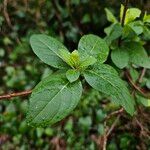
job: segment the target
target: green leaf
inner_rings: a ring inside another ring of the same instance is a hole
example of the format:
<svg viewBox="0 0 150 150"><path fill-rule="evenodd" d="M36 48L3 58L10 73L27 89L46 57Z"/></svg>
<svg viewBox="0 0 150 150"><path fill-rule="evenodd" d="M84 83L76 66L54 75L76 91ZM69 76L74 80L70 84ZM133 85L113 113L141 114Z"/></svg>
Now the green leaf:
<svg viewBox="0 0 150 150"><path fill-rule="evenodd" d="M93 57L91 56L87 56L87 57L82 60L81 59L80 66L79 67L84 69L91 65L94 65L92 64L96 63L97 60Z"/></svg>
<svg viewBox="0 0 150 150"><path fill-rule="evenodd" d="M108 95L111 96L111 97L113 101L114 102L124 107L127 112L132 115L133 115L134 111L134 103L132 98L125 84L119 77L117 73L111 66L104 64L96 64L98 65L94 65L90 70L86 70L84 73L84 76L86 80L89 84L90 85L95 89Z"/></svg>
<svg viewBox="0 0 150 150"><path fill-rule="evenodd" d="M139 73L134 67L130 66L129 69L130 75L134 83L136 83L139 78Z"/></svg>
<svg viewBox="0 0 150 150"><path fill-rule="evenodd" d="M129 54L129 61L134 64L142 67L149 68L150 68L150 59L147 54L147 53L142 45L138 42L126 42L128 43L124 43L126 44L124 45L127 50Z"/></svg>
<svg viewBox="0 0 150 150"><path fill-rule="evenodd" d="M117 23L118 22L116 18L113 14L109 9L105 8L106 16L107 16L107 20L113 23Z"/></svg>
<svg viewBox="0 0 150 150"><path fill-rule="evenodd" d="M150 99L146 98L143 97L137 94L136 95L137 101L146 107L150 107Z"/></svg>
<svg viewBox="0 0 150 150"><path fill-rule="evenodd" d="M120 23L122 20L124 9L124 5L121 4L120 11Z"/></svg>
<svg viewBox="0 0 150 150"><path fill-rule="evenodd" d="M146 11L143 18L143 22L148 23L150 23L150 16L149 14L148 16Z"/></svg>
<svg viewBox="0 0 150 150"><path fill-rule="evenodd" d="M121 48L118 48L114 49L111 53L111 58L113 62L118 68L122 69L128 65L129 59L129 55L126 49L119 47Z"/></svg>
<svg viewBox="0 0 150 150"><path fill-rule="evenodd" d="M71 53L64 49L60 49L59 52L60 56L67 64L73 68L77 68L79 66L80 60L79 54L77 50L75 50Z"/></svg>
<svg viewBox="0 0 150 150"><path fill-rule="evenodd" d="M75 81L79 78L80 74L80 72L79 71L74 69L71 69L66 72L66 76L69 81L70 83L71 81L71 83Z"/></svg>
<svg viewBox="0 0 150 150"><path fill-rule="evenodd" d="M82 24L85 24L90 22L91 20L90 13L89 15L88 13L84 15L81 21Z"/></svg>
<svg viewBox="0 0 150 150"><path fill-rule="evenodd" d="M79 125L81 128L85 133L88 132L92 124L92 120L90 116L85 116L87 117L80 117L79 120Z"/></svg>
<svg viewBox="0 0 150 150"><path fill-rule="evenodd" d="M73 64L73 66L77 67L79 65L80 61L80 59L79 54L77 50L75 50L71 53L70 58Z"/></svg>
<svg viewBox="0 0 150 150"><path fill-rule="evenodd" d="M122 38L123 39L127 39L128 41L131 40L136 39L138 37L136 33L129 25L125 25L123 29Z"/></svg>
<svg viewBox="0 0 150 150"><path fill-rule="evenodd" d="M141 11L140 9L136 8L130 8L128 9L127 10L125 20L125 24L126 24L133 21L137 18L140 17ZM120 15L121 21L123 16L124 7L125 6L121 5Z"/></svg>
<svg viewBox="0 0 150 150"><path fill-rule="evenodd" d="M130 22L135 20L136 18L140 17L141 11L140 9L136 8L132 8L128 9L126 14L125 23L126 24Z"/></svg>
<svg viewBox="0 0 150 150"><path fill-rule="evenodd" d="M150 78L146 80L146 86L149 90L150 89Z"/></svg>
<svg viewBox="0 0 150 150"><path fill-rule="evenodd" d="M53 67L63 69L61 68L65 68L69 66L62 60L62 59L59 53L60 48L61 49L63 49L67 50L67 48L60 42L54 38L46 35L40 34L35 34L37 35L32 35L30 39L30 43L33 50L36 55L45 63L52 66Z"/></svg>
<svg viewBox="0 0 150 150"><path fill-rule="evenodd" d="M109 34L106 38L106 40L109 46L113 40L115 40L121 36L122 34L123 29L119 23L116 24L115 23L111 29L110 28L110 33Z"/></svg>
<svg viewBox="0 0 150 150"><path fill-rule="evenodd" d="M62 75L51 75L40 82L35 88L32 93L30 100L29 108L27 116L27 121L29 125L36 126L45 126L56 123L66 117L77 105L80 99L82 92L82 86L80 81L77 81L73 83L70 83L66 78L64 74Z"/></svg>
<svg viewBox="0 0 150 150"><path fill-rule="evenodd" d="M143 29L144 29L143 34L144 32L144 36L147 41L150 40L150 29L148 27L144 26Z"/></svg>
<svg viewBox="0 0 150 150"><path fill-rule="evenodd" d="M104 40L99 37L95 35L89 34L90 35L85 35L80 39L78 47L78 50L81 56L81 57L92 56L96 58L97 58L97 60L101 63L105 62L107 59L108 53L109 55L109 50L108 46Z"/></svg>
<svg viewBox="0 0 150 150"><path fill-rule="evenodd" d="M143 23L140 21L135 21L128 24L128 26L130 26L133 31L138 35L140 35L143 31Z"/></svg>
<svg viewBox="0 0 150 150"><path fill-rule="evenodd" d="M59 53L59 55L62 59L63 60L70 66L73 68L74 68L73 65L73 63L70 57L71 53L65 49L59 49L58 55Z"/></svg>
<svg viewBox="0 0 150 150"><path fill-rule="evenodd" d="M106 34L108 36L112 30L115 24L111 24L111 25L105 28L104 31Z"/></svg>

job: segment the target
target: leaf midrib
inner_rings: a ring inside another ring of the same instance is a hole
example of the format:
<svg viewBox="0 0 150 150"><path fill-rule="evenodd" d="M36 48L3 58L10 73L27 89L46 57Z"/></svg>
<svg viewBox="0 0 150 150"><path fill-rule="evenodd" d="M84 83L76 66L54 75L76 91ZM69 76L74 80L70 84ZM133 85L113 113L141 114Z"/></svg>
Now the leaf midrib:
<svg viewBox="0 0 150 150"><path fill-rule="evenodd" d="M39 41L48 47L48 49L49 49L58 56L58 57L62 59L61 56L57 53L55 52L57 51L52 51L54 50L50 48L50 46L40 39L38 39Z"/></svg>
<svg viewBox="0 0 150 150"><path fill-rule="evenodd" d="M91 54L93 50L98 42L98 41L97 39L91 50L90 51Z"/></svg>
<svg viewBox="0 0 150 150"><path fill-rule="evenodd" d="M111 82L104 77L103 76L99 76L101 75L93 71L89 70L88 71L98 76L108 82L116 89L118 94L120 95L119 91L117 90L119 90L118 87L117 87ZM126 99L123 94L123 93L120 94ZM130 106L129 104L128 106Z"/></svg>
<svg viewBox="0 0 150 150"><path fill-rule="evenodd" d="M68 81L67 84L64 85L56 94L43 108L42 109L36 116L36 117L33 118L30 122L31 122L37 118L40 114L46 107L48 104L49 106L49 103L57 97L60 92L62 92L62 90L66 87L68 87L66 86L70 83ZM60 106L59 105L59 107L60 107ZM53 117L52 118L53 120Z"/></svg>
<svg viewBox="0 0 150 150"><path fill-rule="evenodd" d="M111 84L112 86L116 88L116 87L113 83L108 80L103 76L102 76L99 74L93 71L89 70L88 71L98 76Z"/></svg>

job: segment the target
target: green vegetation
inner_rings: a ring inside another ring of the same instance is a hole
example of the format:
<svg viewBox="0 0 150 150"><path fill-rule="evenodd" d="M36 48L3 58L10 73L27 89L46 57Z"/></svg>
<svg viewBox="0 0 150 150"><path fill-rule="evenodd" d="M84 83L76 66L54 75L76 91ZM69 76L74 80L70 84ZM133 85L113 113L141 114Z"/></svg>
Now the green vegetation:
<svg viewBox="0 0 150 150"><path fill-rule="evenodd" d="M23 150L38 149L46 150L51 149L57 150L66 149L83 150L81 149L95 150L99 149L118 150L116 149L126 150L130 149L145 150L150 149L150 122L149 118L150 94L150 64L149 51L150 47L149 43L150 39L150 15L147 8L150 4L147 0L143 3L138 1L129 3L128 0L123 4L117 1L107 1L71 0L61 1L55 0L47 1L43 0L33 1L12 1L10 6L7 0L3 0L0 5L3 12L0 16L0 45L0 86L0 98L0 149L4 150L15 149ZM14 93L9 95L5 93ZM30 95L32 89L32 94Z"/></svg>

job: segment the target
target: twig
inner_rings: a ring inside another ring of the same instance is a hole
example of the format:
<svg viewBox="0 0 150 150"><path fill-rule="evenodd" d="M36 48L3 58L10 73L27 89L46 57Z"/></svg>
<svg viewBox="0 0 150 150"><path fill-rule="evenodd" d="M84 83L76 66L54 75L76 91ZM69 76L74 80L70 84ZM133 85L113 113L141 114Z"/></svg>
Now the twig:
<svg viewBox="0 0 150 150"><path fill-rule="evenodd" d="M144 131L144 127L143 126L136 117L135 119L136 121L141 130L142 133Z"/></svg>
<svg viewBox="0 0 150 150"><path fill-rule="evenodd" d="M108 137L112 132L117 124L121 116L122 115L118 115L116 119L112 125L111 126L109 130L107 131L106 135L107 139Z"/></svg>
<svg viewBox="0 0 150 150"><path fill-rule="evenodd" d="M104 120L105 120L105 121L109 119L113 116L120 114L124 111L124 108L120 108L120 109L113 112L108 115L107 116Z"/></svg>
<svg viewBox="0 0 150 150"><path fill-rule="evenodd" d="M150 138L150 133L148 129L144 127L142 123L136 118L135 119L135 120L137 124L140 128L141 130L140 134L149 138Z"/></svg>
<svg viewBox="0 0 150 150"><path fill-rule="evenodd" d="M32 90L28 90L26 91L14 93L3 95L0 96L0 100L6 99L10 99L14 97L23 96L24 96L28 95L32 93Z"/></svg>
<svg viewBox="0 0 150 150"><path fill-rule="evenodd" d="M3 12L7 23L10 28L12 28L12 24L8 13L7 10L7 6L8 0L4 0L3 4L4 8L3 6Z"/></svg>
<svg viewBox="0 0 150 150"><path fill-rule="evenodd" d="M139 77L138 81L139 81L140 84L143 80L143 76L144 77L146 72L146 68L143 68L143 69L140 76Z"/></svg>
<svg viewBox="0 0 150 150"><path fill-rule="evenodd" d="M103 139L102 150L106 150L107 142L107 136L105 135L104 134Z"/></svg>
<svg viewBox="0 0 150 150"><path fill-rule="evenodd" d="M106 131L106 133L103 137L103 141L102 150L106 150L106 149L108 138L115 128L121 116L121 114L119 114L109 129L109 130Z"/></svg>
<svg viewBox="0 0 150 150"><path fill-rule="evenodd" d="M149 98L150 98L150 95L146 93L145 92L144 90L139 87L139 86L135 84L130 76L129 72L127 71L126 70L125 74L127 78L130 83L135 89L136 90L144 96L144 97Z"/></svg>

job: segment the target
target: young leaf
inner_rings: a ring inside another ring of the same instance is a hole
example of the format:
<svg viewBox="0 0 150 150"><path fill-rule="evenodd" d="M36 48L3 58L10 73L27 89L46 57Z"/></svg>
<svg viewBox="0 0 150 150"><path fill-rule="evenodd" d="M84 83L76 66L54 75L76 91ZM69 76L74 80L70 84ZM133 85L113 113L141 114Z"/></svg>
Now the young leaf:
<svg viewBox="0 0 150 150"><path fill-rule="evenodd" d="M141 11L140 9L136 8L131 8L127 10L126 19L125 20L125 24L126 24L135 20L136 18L140 17Z"/></svg>
<svg viewBox="0 0 150 150"><path fill-rule="evenodd" d="M79 77L80 76L80 72L79 71L74 69L71 69L67 71L66 74L67 79L72 83L72 82L76 81Z"/></svg>
<svg viewBox="0 0 150 150"><path fill-rule="evenodd" d="M124 107L127 112L132 115L133 115L134 111L134 103L132 98L125 84L119 77L117 73L111 66L104 64L95 64L90 70L86 70L84 73L84 76L86 80L93 88L110 96L115 103L119 104Z"/></svg>
<svg viewBox="0 0 150 150"><path fill-rule="evenodd" d="M62 69L63 68L69 67L68 66L61 58L59 54L59 49L63 49L67 50L67 48L60 42L54 38L46 35L40 34L36 34L38 35L32 35L30 39L30 43L33 50L36 55L45 63L52 66L53 67Z"/></svg>
<svg viewBox="0 0 150 150"><path fill-rule="evenodd" d="M107 20L113 23L117 23L118 22L116 18L113 14L109 9L105 8L106 16L107 16Z"/></svg>
<svg viewBox="0 0 150 150"><path fill-rule="evenodd" d="M150 78L146 80L146 86L149 90L150 89Z"/></svg>
<svg viewBox="0 0 150 150"><path fill-rule="evenodd" d="M137 94L136 95L137 101L146 107L150 107L150 99L146 98L143 97Z"/></svg>
<svg viewBox="0 0 150 150"><path fill-rule="evenodd" d="M59 52L60 56L67 64L73 68L77 68L75 67L79 66L80 59L79 54L77 50L75 50L71 53L64 49L60 49Z"/></svg>
<svg viewBox="0 0 150 150"><path fill-rule="evenodd" d="M58 55L59 53L60 59L61 57L63 61L64 60L67 64L73 68L74 68L73 65L73 63L70 57L71 55L71 53L65 49L59 49Z"/></svg>
<svg viewBox="0 0 150 150"><path fill-rule="evenodd" d="M124 10L124 5L121 4L120 11L120 22L122 22L122 21L123 17L122 19Z"/></svg>
<svg viewBox="0 0 150 150"><path fill-rule="evenodd" d="M109 46L113 40L115 40L121 36L122 34L123 29L119 23L115 23L117 24L114 24L110 31L109 35L106 37L106 40L108 44Z"/></svg>
<svg viewBox="0 0 150 150"><path fill-rule="evenodd" d="M77 67L79 65L80 59L79 54L77 50L75 50L71 53L70 58L73 64L73 66Z"/></svg>
<svg viewBox="0 0 150 150"><path fill-rule="evenodd" d="M50 75L50 76L41 81L35 88L31 96L30 101L29 108L27 116L27 121L30 125L35 126L45 126L56 123L57 122L66 117L77 105L80 99L82 92L82 86L80 81L77 81L73 83L70 83L65 77L65 75Z"/></svg>
<svg viewBox="0 0 150 150"><path fill-rule="evenodd" d="M146 40L150 40L150 29L146 26L144 26L143 29L144 36Z"/></svg>
<svg viewBox="0 0 150 150"><path fill-rule="evenodd" d="M91 65L94 65L92 64L96 63L97 60L93 57L91 56L87 56L87 57L82 60L81 59L80 66L79 67L84 69Z"/></svg>
<svg viewBox="0 0 150 150"><path fill-rule="evenodd" d="M143 23L140 21L135 21L128 24L128 26L138 35L142 34L143 30Z"/></svg>
<svg viewBox="0 0 150 150"><path fill-rule="evenodd" d="M123 29L122 35L122 39L126 39L131 40L136 39L138 37L134 30L128 25L125 25Z"/></svg>
<svg viewBox="0 0 150 150"><path fill-rule="evenodd" d="M111 58L113 62L118 68L122 69L128 65L129 59L129 55L126 49L122 48L118 48L114 49L111 53Z"/></svg>
<svg viewBox="0 0 150 150"><path fill-rule="evenodd" d="M115 24L111 24L111 25L105 28L104 31L106 33L107 37L111 32L114 27Z"/></svg>
<svg viewBox="0 0 150 150"><path fill-rule="evenodd" d="M140 17L141 11L140 9L136 8L131 8L127 9L125 20L125 24L129 23L129 22L133 21L138 17ZM123 4L122 6L121 4L120 15L121 20L122 20L124 8Z"/></svg>
<svg viewBox="0 0 150 150"><path fill-rule="evenodd" d="M128 43L124 43L126 44L124 45L127 50L129 54L129 58L130 62L136 65L147 68L150 68L150 59L147 54L147 53L144 48L140 43L136 42L126 42Z"/></svg>
<svg viewBox="0 0 150 150"><path fill-rule="evenodd" d="M93 56L93 57L97 58L97 60L101 63L105 62L107 59L107 55L108 57L109 50L108 46L104 40L99 37L95 35L89 34L90 35L86 35L81 38L79 42L78 49L78 50L82 57L85 57L89 55L89 56Z"/></svg>
<svg viewBox="0 0 150 150"><path fill-rule="evenodd" d="M129 69L130 75L134 83L136 83L139 78L139 73L134 67L130 66Z"/></svg>
<svg viewBox="0 0 150 150"><path fill-rule="evenodd" d="M146 23L150 23L150 14L147 15L147 13L145 13L143 18L143 22Z"/></svg>

